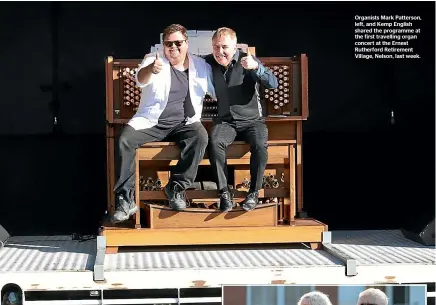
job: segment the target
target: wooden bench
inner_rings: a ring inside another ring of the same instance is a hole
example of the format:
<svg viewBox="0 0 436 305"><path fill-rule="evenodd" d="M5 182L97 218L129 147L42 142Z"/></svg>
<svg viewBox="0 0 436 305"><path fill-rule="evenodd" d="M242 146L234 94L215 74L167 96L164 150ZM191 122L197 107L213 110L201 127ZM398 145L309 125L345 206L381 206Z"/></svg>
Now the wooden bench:
<svg viewBox="0 0 436 305"><path fill-rule="evenodd" d="M259 197L280 197L285 199L282 218L288 217L288 221L293 221L296 209L295 194L295 140L270 140L268 143L268 153L267 172L268 170L268 165L277 165L282 166L285 174L286 187L278 189L262 189L259 193ZM153 161L153 168L150 172L162 170L167 173L169 169L164 167L173 166L177 164L180 154L180 150L174 142L153 142L144 145L137 149L135 163L136 167L135 200L139 208L143 207L140 202L144 200L165 200L167 199L163 191L141 191L139 187L140 177L141 173L140 166L141 161ZM250 165L250 149L247 143L240 141L235 141L227 148L227 165ZM187 196L191 199L214 199L219 198L218 190L186 190ZM249 179L249 169L235 170L235 180L241 178L241 174L245 175ZM236 188L235 195L235 199L241 199L246 197L248 191L242 191ZM140 211L135 216L135 227L140 229L141 225ZM210 165L207 153L207 151L200 165ZM169 173L167 177L160 177L164 187L168 181Z"/></svg>

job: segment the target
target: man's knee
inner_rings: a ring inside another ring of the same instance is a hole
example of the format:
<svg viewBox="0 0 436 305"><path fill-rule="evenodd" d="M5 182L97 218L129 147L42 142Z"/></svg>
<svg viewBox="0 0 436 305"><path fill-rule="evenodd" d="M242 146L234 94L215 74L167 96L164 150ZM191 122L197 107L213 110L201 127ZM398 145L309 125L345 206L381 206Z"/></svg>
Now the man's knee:
<svg viewBox="0 0 436 305"><path fill-rule="evenodd" d="M211 134L211 136L209 140L209 147L212 149L225 149L227 144L226 143L225 139L221 137L216 134Z"/></svg>
<svg viewBox="0 0 436 305"><path fill-rule="evenodd" d="M253 149L260 152L267 152L268 146L268 130L265 124L258 124L258 126L256 126L256 134L252 139L250 144L252 151Z"/></svg>
<svg viewBox="0 0 436 305"><path fill-rule="evenodd" d="M126 132L124 132L120 135L119 140L119 147L121 150L132 149L132 139L131 135L133 134Z"/></svg>
<svg viewBox="0 0 436 305"><path fill-rule="evenodd" d="M208 144L209 139L208 134L205 128L202 126L203 127L198 129L197 138L197 144L202 148L206 148L206 147Z"/></svg>
<svg viewBox="0 0 436 305"><path fill-rule="evenodd" d="M267 152L268 148L268 142L263 139L256 139L254 143L251 144L251 149L260 152Z"/></svg>
<svg viewBox="0 0 436 305"><path fill-rule="evenodd" d="M250 141L250 149L251 153L256 153L261 156L263 155L267 155L268 153L268 141L267 136L263 136L260 134L257 135L257 136Z"/></svg>
<svg viewBox="0 0 436 305"><path fill-rule="evenodd" d="M215 125L211 130L211 132L209 142L209 146L214 149L222 149L226 148L227 144L226 145L227 141L224 137L225 133L224 129L222 125Z"/></svg>

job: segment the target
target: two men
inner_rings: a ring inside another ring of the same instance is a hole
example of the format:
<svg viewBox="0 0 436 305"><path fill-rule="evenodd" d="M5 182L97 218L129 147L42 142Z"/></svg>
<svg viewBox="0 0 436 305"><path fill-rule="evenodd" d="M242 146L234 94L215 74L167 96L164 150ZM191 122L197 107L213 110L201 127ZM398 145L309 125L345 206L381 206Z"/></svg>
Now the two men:
<svg viewBox="0 0 436 305"><path fill-rule="evenodd" d="M268 158L268 130L262 115L262 109L259 98L259 88L261 84L267 88L277 88L279 82L272 71L264 67L258 59L248 53L238 50L236 33L231 28L219 28L212 37L213 53L205 57L207 63L211 64L213 79L218 107L218 116L210 133L209 154L210 163L215 175L220 193L220 211L230 211L234 206L227 182L226 148L237 138L246 142L250 145L251 156L250 161L250 173L251 177L249 194L242 203L243 209L247 211L254 209L258 203L258 192L262 186L262 181Z"/></svg>
<svg viewBox="0 0 436 305"><path fill-rule="evenodd" d="M375 288L368 288L360 293L357 301L357 305L389 305L389 300L386 295L382 290ZM320 291L313 291L307 293L300 297L299 301L298 301L297 305L333 305L328 295Z"/></svg>
<svg viewBox="0 0 436 305"><path fill-rule="evenodd" d="M195 179L200 162L204 155L208 141L208 135L200 121L201 117L203 97L207 94L217 98L219 116L212 129L209 156L220 192L220 210L230 211L234 205L227 185L225 148L239 136L250 144L251 158L250 162L251 186L249 194L242 204L246 211L254 209L258 202L258 191L261 187L263 174L267 163L267 145L268 131L262 116L258 95L260 82L268 88L277 88L277 78L254 57L238 50L235 31L227 28L219 28L213 36L213 53L203 59L187 53L188 41L186 29L180 25L171 25L163 31L164 52L146 55L137 72L137 85L143 89L138 111L125 128L120 138L121 173L114 189L116 196L116 209L111 222L120 222L126 220L138 210L133 198L135 168L134 164L136 149L145 143L156 141L175 141L181 149L181 156L164 191L169 200L170 207L175 210L183 210L186 206L184 191L191 186Z"/></svg>
<svg viewBox="0 0 436 305"><path fill-rule="evenodd" d="M126 220L139 210L134 202L135 160L136 149L146 143L158 141L169 141L176 142L181 150L180 160L174 168L169 182L164 189L165 193L169 200L170 207L175 210L183 210L186 206L184 191L194 182L200 162L204 155L208 142L208 134L200 121L203 104L203 98L207 94L215 97L211 79L211 69L204 59L188 53L188 38L186 29L182 25L174 24L167 27L163 32L163 52L158 52L146 55L139 67L136 76L137 84L142 90L141 101L137 112L124 128L119 140L119 147L121 158L120 176L114 188L116 199L116 211L111 217L111 222L116 223Z"/></svg>

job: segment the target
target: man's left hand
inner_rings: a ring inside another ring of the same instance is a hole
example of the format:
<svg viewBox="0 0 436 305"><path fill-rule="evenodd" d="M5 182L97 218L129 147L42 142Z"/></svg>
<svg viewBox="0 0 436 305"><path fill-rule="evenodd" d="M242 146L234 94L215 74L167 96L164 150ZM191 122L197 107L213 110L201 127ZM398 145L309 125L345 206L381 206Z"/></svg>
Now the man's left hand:
<svg viewBox="0 0 436 305"><path fill-rule="evenodd" d="M258 69L258 63L253 57L250 53L249 49L248 52L247 56L243 57L241 60L241 65L242 65L244 69L250 70L254 70Z"/></svg>

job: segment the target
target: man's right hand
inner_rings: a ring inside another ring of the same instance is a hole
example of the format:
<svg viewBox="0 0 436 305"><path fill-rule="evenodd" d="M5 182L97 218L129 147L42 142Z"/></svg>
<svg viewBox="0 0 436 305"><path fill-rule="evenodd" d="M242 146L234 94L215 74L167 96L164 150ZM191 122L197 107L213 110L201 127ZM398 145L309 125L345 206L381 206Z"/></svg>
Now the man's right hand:
<svg viewBox="0 0 436 305"><path fill-rule="evenodd" d="M158 74L162 69L163 62L162 61L158 52L156 52L156 57L152 67L152 73L154 74Z"/></svg>
<svg viewBox="0 0 436 305"><path fill-rule="evenodd" d="M152 77L151 79L152 74L157 74L161 71L163 66L163 62L161 58L160 57L159 53L156 52L154 59L152 54L147 54L144 58L143 63L147 63L147 65L139 70L137 74L138 83L143 85L144 86L148 84L152 81Z"/></svg>

